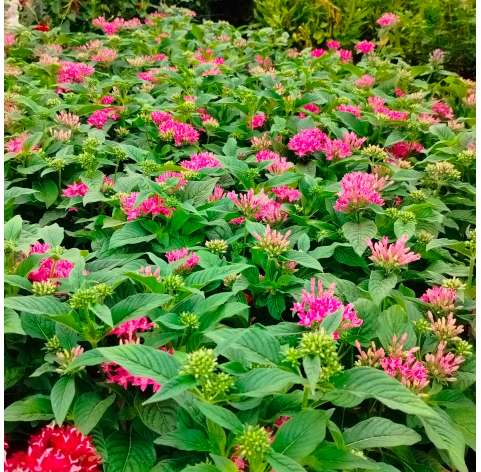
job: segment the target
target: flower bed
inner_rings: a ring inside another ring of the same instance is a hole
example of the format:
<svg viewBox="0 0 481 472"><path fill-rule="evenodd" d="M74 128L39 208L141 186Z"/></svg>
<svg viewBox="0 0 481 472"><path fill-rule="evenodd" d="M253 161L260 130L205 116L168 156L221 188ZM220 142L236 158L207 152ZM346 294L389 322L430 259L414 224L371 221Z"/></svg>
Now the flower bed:
<svg viewBox="0 0 481 472"><path fill-rule="evenodd" d="M352 51L332 39L324 48L301 51L284 48L284 40L265 30L238 30L225 23L192 24L189 11L179 9L127 21L94 19L98 34L25 29L6 36L6 207L5 243L6 423L7 470L218 471L433 470L439 468L468 471L474 445L474 357L473 352L475 233L474 84L442 69L439 63L415 67L377 55L377 43L361 39Z"/></svg>

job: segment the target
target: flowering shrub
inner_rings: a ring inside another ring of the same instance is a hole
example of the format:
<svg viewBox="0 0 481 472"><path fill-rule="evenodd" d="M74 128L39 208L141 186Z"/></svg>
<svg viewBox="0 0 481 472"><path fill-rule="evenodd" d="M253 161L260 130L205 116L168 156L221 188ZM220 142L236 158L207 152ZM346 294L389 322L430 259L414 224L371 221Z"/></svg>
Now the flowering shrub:
<svg viewBox="0 0 481 472"><path fill-rule="evenodd" d="M343 470L474 470L474 299L475 295L474 126L475 84L438 68L433 73L386 57L380 41L361 37L351 49L335 39L314 50L293 50L268 30L238 30L226 23L193 24L189 10L167 9L143 18L92 19L93 33L70 34L55 28L18 29L6 35L5 92L5 334L6 470L275 472ZM398 16L388 11L377 23L382 28L396 27Z"/></svg>

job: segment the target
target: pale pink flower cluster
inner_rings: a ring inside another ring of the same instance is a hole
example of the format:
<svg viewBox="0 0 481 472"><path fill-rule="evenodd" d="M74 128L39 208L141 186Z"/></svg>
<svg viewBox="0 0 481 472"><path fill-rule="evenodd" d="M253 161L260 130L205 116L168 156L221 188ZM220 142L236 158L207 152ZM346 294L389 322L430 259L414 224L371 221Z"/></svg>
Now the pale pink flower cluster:
<svg viewBox="0 0 481 472"><path fill-rule="evenodd" d="M39 241L36 241L36 242L30 245L29 254L29 255L36 254L44 254L50 250L50 244L48 243L43 243Z"/></svg>
<svg viewBox="0 0 481 472"><path fill-rule="evenodd" d="M283 221L287 218L287 213L282 210L281 204L269 198L263 191L256 195L253 189L249 189L245 194L238 194L233 191L227 193L227 196L243 214L246 218L254 218L271 224Z"/></svg>
<svg viewBox="0 0 481 472"><path fill-rule="evenodd" d="M339 41L330 39L332 40L330 40L326 41L326 45L328 49L333 50L337 50L340 48L341 44Z"/></svg>
<svg viewBox="0 0 481 472"><path fill-rule="evenodd" d="M102 109L97 110L92 113L87 120L87 123L91 126L100 129L102 129L109 119L116 121L120 119L120 115L117 112L116 108L107 107Z"/></svg>
<svg viewBox="0 0 481 472"><path fill-rule="evenodd" d="M408 120L409 116L409 112L402 111L392 110L385 105L385 101L381 97L375 96L368 97L368 102L374 112L379 114L393 121L404 121Z"/></svg>
<svg viewBox="0 0 481 472"><path fill-rule="evenodd" d="M208 200L211 202L217 201L225 197L225 193L223 188L219 185L216 185L213 191L212 195L209 196Z"/></svg>
<svg viewBox="0 0 481 472"><path fill-rule="evenodd" d="M396 14L389 12L385 12L376 22L380 27L385 28L394 24L398 23L399 19L399 18Z"/></svg>
<svg viewBox="0 0 481 472"><path fill-rule="evenodd" d="M432 111L438 118L446 120L451 120L454 118L454 114L452 109L449 105L442 101L436 101L432 106Z"/></svg>
<svg viewBox="0 0 481 472"><path fill-rule="evenodd" d="M72 129L76 129L80 127L80 118L79 116L69 112L62 110L57 114L55 118L58 123Z"/></svg>
<svg viewBox="0 0 481 472"><path fill-rule="evenodd" d="M430 113L423 112L418 115L418 116L417 120L422 123L425 124L430 125L435 124L440 122L440 120Z"/></svg>
<svg viewBox="0 0 481 472"><path fill-rule="evenodd" d="M108 35L112 35L116 34L119 30L124 29L130 29L138 27L142 24L139 18L134 18L127 20L118 17L113 20L109 22L103 16L96 18L92 21L92 25L96 27L101 29L104 33Z"/></svg>
<svg viewBox="0 0 481 472"><path fill-rule="evenodd" d="M373 42L365 40L358 42L355 46L355 48L358 53L367 54L373 52L376 47L376 46Z"/></svg>
<svg viewBox="0 0 481 472"><path fill-rule="evenodd" d="M27 133L23 133L21 134L15 138L10 139L6 144L6 151L12 153L17 154L22 152L24 148L25 142L28 138L28 134Z"/></svg>
<svg viewBox="0 0 481 472"><path fill-rule="evenodd" d="M269 225L267 225L264 235L260 235L255 232L253 234L254 238L258 241L256 247L265 251L272 257L278 256L285 252L289 249L289 237L292 231L288 230L284 235L278 231L271 229Z"/></svg>
<svg viewBox="0 0 481 472"><path fill-rule="evenodd" d="M438 286L434 286L433 288L427 289L425 293L421 295L420 300L432 306L432 308L438 311L445 312L452 312L455 308L455 304L457 296L457 293L455 289Z"/></svg>
<svg viewBox="0 0 481 472"><path fill-rule="evenodd" d="M352 51L345 49L338 49L336 52L339 58L342 63L348 63L352 62Z"/></svg>
<svg viewBox="0 0 481 472"><path fill-rule="evenodd" d="M82 83L85 79L87 77L93 74L96 71L93 67L83 63L79 63L67 61L62 61L58 72L57 79L57 83Z"/></svg>
<svg viewBox="0 0 481 472"><path fill-rule="evenodd" d="M357 119L361 118L361 111L360 107L353 105L339 104L336 109L339 111L353 114Z"/></svg>
<svg viewBox="0 0 481 472"><path fill-rule="evenodd" d="M92 60L96 62L100 62L109 63L115 61L118 55L116 50L109 48L102 48L97 51L97 53L92 56L91 59Z"/></svg>
<svg viewBox="0 0 481 472"><path fill-rule="evenodd" d="M189 272L198 265L200 259L198 255L190 251L186 248L182 248L165 253L168 263L170 264L178 263L180 261L183 263L175 270L181 272Z"/></svg>
<svg viewBox="0 0 481 472"><path fill-rule="evenodd" d="M160 281L160 268L156 268L151 266L143 266L138 270L139 274L143 275L147 277L153 277Z"/></svg>
<svg viewBox="0 0 481 472"><path fill-rule="evenodd" d="M430 353L425 356L426 366L431 376L435 379L441 382L452 382L456 381L455 373L457 372L460 366L465 360L463 356L457 356L451 352L445 352L447 344L446 341L441 341L438 345L437 349L434 353Z"/></svg>
<svg viewBox="0 0 481 472"><path fill-rule="evenodd" d="M220 57L216 57L213 50L208 48L209 49L197 49L194 55L194 59L201 64L209 64L211 67L203 72L202 76L220 75L221 71L219 67L220 65L224 64L224 58Z"/></svg>
<svg viewBox="0 0 481 472"><path fill-rule="evenodd" d="M463 333L464 329L463 325L457 325L454 317L452 312L447 315L447 317L443 316L436 320L435 320L433 315L431 311L428 311L427 316L431 324L429 328L432 333L440 340L445 341L451 341L460 340L459 335Z"/></svg>
<svg viewBox="0 0 481 472"><path fill-rule="evenodd" d="M381 206L385 204L379 192L383 190L387 183L385 178L380 178L376 175L363 172L353 172L345 174L340 182L341 189L334 207L337 212L349 213L353 211L357 211L372 204Z"/></svg>
<svg viewBox="0 0 481 472"><path fill-rule="evenodd" d="M120 325L112 329L109 334L112 335L116 335L120 339L129 341L136 340L136 333L150 331L156 325L150 321L148 317L143 316L138 318L121 323Z"/></svg>
<svg viewBox="0 0 481 472"><path fill-rule="evenodd" d="M202 124L206 126L217 127L219 124L218 120L213 117L209 114L205 108L198 108L197 111L202 121Z"/></svg>
<svg viewBox="0 0 481 472"><path fill-rule="evenodd" d="M260 151L256 155L256 161L259 162L266 161L268 160L273 162L266 168L270 173L278 175L284 173L290 169L295 165L287 161L287 158L281 156L277 153L266 149Z"/></svg>
<svg viewBox="0 0 481 472"><path fill-rule="evenodd" d="M299 200L302 195L300 191L296 189L288 187L287 184L283 186L275 187L271 189L271 190L281 202L289 202L291 203Z"/></svg>
<svg viewBox="0 0 481 472"><path fill-rule="evenodd" d="M312 278L310 283L311 285L310 291L303 289L301 296L300 301L294 303L291 311L300 318L299 324L306 327L311 327L317 323L321 323L328 316L332 315L339 310L343 311L342 320L339 329L333 336L336 340L339 336L339 331L343 331L352 328L359 327L363 324L363 320L359 318L357 313L352 304L344 305L338 298L334 296L335 284L330 285L327 290L324 289L322 281L318 280L316 289L316 279Z"/></svg>
<svg viewBox="0 0 481 472"><path fill-rule="evenodd" d="M170 217L175 209L170 207L165 206L165 200L158 195L156 195L147 198L141 202L136 207L139 192L130 192L132 193L120 196L120 207L123 213L127 215L127 220L129 221L134 220L140 217L151 215L153 216L160 215Z"/></svg>
<svg viewBox="0 0 481 472"><path fill-rule="evenodd" d="M9 47L15 44L15 35L11 33L5 33L4 36L4 45L5 47Z"/></svg>
<svg viewBox="0 0 481 472"><path fill-rule="evenodd" d="M254 115L251 119L250 124L251 129L255 129L262 128L264 125L266 121L266 117L265 113L261 112L259 112Z"/></svg>
<svg viewBox="0 0 481 472"><path fill-rule="evenodd" d="M409 237L404 233L395 243L389 243L387 237L385 236L379 241L373 244L372 240L368 240L368 245L372 252L371 256L369 258L376 265L386 270L391 270L400 268L420 259L420 255L411 251L405 244Z"/></svg>
<svg viewBox="0 0 481 472"><path fill-rule="evenodd" d="M375 83L375 78L369 74L365 74L360 77L355 81L355 85L358 87L363 88L368 88L372 87Z"/></svg>
<svg viewBox="0 0 481 472"><path fill-rule="evenodd" d="M313 49L310 54L312 56L310 57L318 58L323 56L327 53L326 52L325 50L321 48L316 48L318 49Z"/></svg>
<svg viewBox="0 0 481 472"><path fill-rule="evenodd" d="M69 198L79 197L83 197L84 196L88 193L89 189L88 185L82 182L78 182L69 185L63 190L62 195Z"/></svg>
<svg viewBox="0 0 481 472"><path fill-rule="evenodd" d="M156 182L161 184L171 179L175 179L177 183L175 185L175 190L177 190L181 189L186 186L188 182L184 175L180 172L171 171L167 171L165 172L164 172L155 179Z"/></svg>
<svg viewBox="0 0 481 472"><path fill-rule="evenodd" d="M189 160L185 160L180 162L181 167L193 171L199 171L205 169L218 168L222 167L221 163L217 159L213 153L207 152L201 152L203 153L195 154L191 155Z"/></svg>
<svg viewBox="0 0 481 472"><path fill-rule="evenodd" d="M192 126L174 119L171 114L163 112L152 112L151 117L154 123L158 125L160 135L167 140L173 139L176 146L180 146L186 144L196 144L199 139L199 132Z"/></svg>
<svg viewBox="0 0 481 472"><path fill-rule="evenodd" d="M30 272L27 277L31 282L43 282L52 279L68 278L71 272L74 267L74 264L68 260L64 259L60 259L44 258L40 263L39 268Z"/></svg>

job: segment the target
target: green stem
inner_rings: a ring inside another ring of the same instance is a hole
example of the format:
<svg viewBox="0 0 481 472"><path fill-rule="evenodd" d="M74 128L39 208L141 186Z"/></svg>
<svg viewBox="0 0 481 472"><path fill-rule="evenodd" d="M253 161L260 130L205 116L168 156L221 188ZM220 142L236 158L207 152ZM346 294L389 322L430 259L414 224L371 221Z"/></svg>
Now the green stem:
<svg viewBox="0 0 481 472"><path fill-rule="evenodd" d="M471 288L472 286L472 282L474 271L475 259L475 255L471 255L470 260L468 276L467 283L468 288Z"/></svg>

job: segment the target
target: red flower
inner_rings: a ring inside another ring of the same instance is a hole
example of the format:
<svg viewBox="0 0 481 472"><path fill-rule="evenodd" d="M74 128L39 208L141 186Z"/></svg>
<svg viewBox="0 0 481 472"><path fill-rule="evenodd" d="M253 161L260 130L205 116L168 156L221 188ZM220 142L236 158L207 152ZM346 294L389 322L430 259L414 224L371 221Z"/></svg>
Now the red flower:
<svg viewBox="0 0 481 472"><path fill-rule="evenodd" d="M43 24L41 23L39 24L34 26L34 29L38 31L47 32L51 29L50 28L47 24Z"/></svg>

